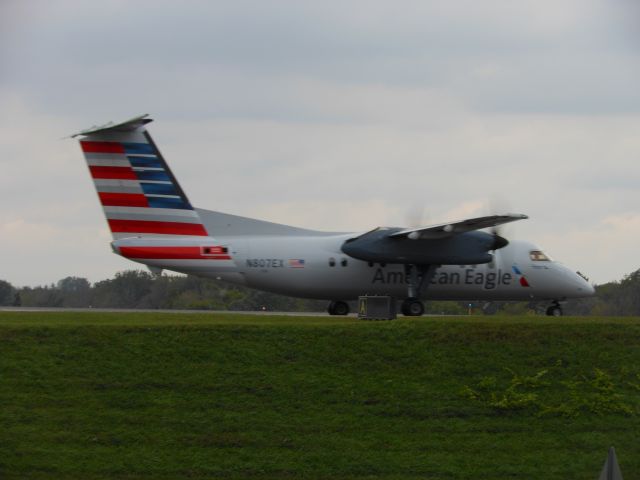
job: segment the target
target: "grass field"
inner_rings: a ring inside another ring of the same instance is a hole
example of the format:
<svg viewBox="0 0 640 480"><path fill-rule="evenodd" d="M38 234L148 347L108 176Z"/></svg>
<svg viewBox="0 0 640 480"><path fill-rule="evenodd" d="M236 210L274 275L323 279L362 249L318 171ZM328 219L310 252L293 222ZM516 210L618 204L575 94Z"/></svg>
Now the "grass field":
<svg viewBox="0 0 640 480"><path fill-rule="evenodd" d="M369 322L342 318L191 314L129 313L36 313L0 312L0 478L111 479L297 478L320 479L596 479L610 446L615 445L625 480L640 477L640 319L623 318L455 317Z"/></svg>

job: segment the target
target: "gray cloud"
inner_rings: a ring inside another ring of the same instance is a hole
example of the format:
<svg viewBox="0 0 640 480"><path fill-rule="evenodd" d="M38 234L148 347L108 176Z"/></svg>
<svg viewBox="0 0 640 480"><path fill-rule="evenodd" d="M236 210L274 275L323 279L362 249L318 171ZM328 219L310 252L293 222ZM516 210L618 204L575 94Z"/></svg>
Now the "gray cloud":
<svg viewBox="0 0 640 480"><path fill-rule="evenodd" d="M555 3L553 8L541 2L464 2L443 5L439 2L338 2L319 6L301 5L297 2L190 2L186 8L178 8L171 2L102 3L70 2L53 4L34 2L33 13L18 32L13 32L15 47L8 77L58 108L68 101L75 108L88 97L121 95L126 85L165 88L176 100L192 95L180 95L180 91L197 87L206 102L208 90L230 92L226 80L230 77L243 77L246 87L260 91L262 78L267 78L265 96L269 96L269 79L303 77L338 83L395 85L406 87L435 87L454 91L475 108L485 111L570 112L638 112L640 101L633 80L638 74L638 44L621 24L623 9L597 1ZM282 114L304 118L304 114L283 103ZM42 76L50 79L56 90L43 89ZM209 111L220 113L214 100ZM243 97L238 89L230 97Z"/></svg>

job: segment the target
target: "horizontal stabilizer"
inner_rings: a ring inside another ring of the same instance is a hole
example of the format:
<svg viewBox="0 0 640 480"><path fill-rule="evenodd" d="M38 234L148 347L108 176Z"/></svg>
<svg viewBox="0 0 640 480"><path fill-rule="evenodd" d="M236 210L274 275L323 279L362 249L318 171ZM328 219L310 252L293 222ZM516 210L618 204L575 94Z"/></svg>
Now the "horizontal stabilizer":
<svg viewBox="0 0 640 480"><path fill-rule="evenodd" d="M131 132L136 130L140 127L145 125L153 121L152 119L148 118L149 114L145 114L119 123L110 122L101 126L95 126L72 135L71 138L74 138L78 136L84 136L92 134L108 132L108 131L121 132Z"/></svg>

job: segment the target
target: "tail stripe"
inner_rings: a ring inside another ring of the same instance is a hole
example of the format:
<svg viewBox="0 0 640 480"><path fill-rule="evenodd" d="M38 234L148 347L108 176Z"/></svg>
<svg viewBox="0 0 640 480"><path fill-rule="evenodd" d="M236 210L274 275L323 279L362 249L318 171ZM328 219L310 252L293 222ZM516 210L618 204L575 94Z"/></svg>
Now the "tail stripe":
<svg viewBox="0 0 640 480"><path fill-rule="evenodd" d="M157 215L150 214L143 212L151 210L151 209L138 208L139 211L144 213L125 213L121 212L117 213L107 213L107 220L125 220L140 221L157 222L159 221L175 223L201 224L199 218L195 217L184 217L177 215L164 215L159 219ZM130 209L134 207L105 207L106 208L120 208L124 209L126 208Z"/></svg>
<svg viewBox="0 0 640 480"><path fill-rule="evenodd" d="M148 202L149 207L154 208L161 208L180 209L191 210L192 207L184 202L181 198L177 197L161 197L147 196L146 198Z"/></svg>
<svg viewBox="0 0 640 480"><path fill-rule="evenodd" d="M102 166L125 167L131 167L130 163L126 157L113 155L114 156L105 156L102 155L98 156L94 156L91 158L87 158L87 162L89 166Z"/></svg>
<svg viewBox="0 0 640 480"><path fill-rule="evenodd" d="M172 184L168 183L159 183L139 182L143 192L150 195L156 194L161 195L172 195L179 196L179 193Z"/></svg>
<svg viewBox="0 0 640 480"><path fill-rule="evenodd" d="M168 215L180 217L184 217L188 219L199 219L198 214L193 210L168 209L154 208L142 208L132 207L110 206L105 206L104 210L107 215L134 214L143 214L151 216L160 220Z"/></svg>
<svg viewBox="0 0 640 480"><path fill-rule="evenodd" d="M116 188L121 186L122 187L140 187L140 183L136 180L130 181L132 180L110 179L94 179L94 184L95 182L96 187L112 187Z"/></svg>
<svg viewBox="0 0 640 480"><path fill-rule="evenodd" d="M124 154L125 152L123 145L117 142L84 141L80 141L81 147L84 153L115 153Z"/></svg>
<svg viewBox="0 0 640 480"><path fill-rule="evenodd" d="M151 144L147 143L122 142L122 146L126 154L144 154L151 155L155 156L156 153L153 148Z"/></svg>
<svg viewBox="0 0 640 480"><path fill-rule="evenodd" d="M94 179L113 179L134 180L138 180L136 174L130 167L96 166L89 166L91 174Z"/></svg>
<svg viewBox="0 0 640 480"><path fill-rule="evenodd" d="M118 186L100 185L96 185L97 190L100 194L100 192L114 193L139 194L144 194L143 189L139 185L129 186Z"/></svg>
<svg viewBox="0 0 640 480"><path fill-rule="evenodd" d="M153 221L132 220L112 219L107 219L112 232L123 233L147 233L154 234L177 235L207 236L208 235L202 224Z"/></svg>
<svg viewBox="0 0 640 480"><path fill-rule="evenodd" d="M150 121L142 117L117 125L100 127L79 134L86 136L80 142L109 225L115 238L149 235L170 235L207 236L208 234L198 214L193 208L157 147L143 126Z"/></svg>
<svg viewBox="0 0 640 480"><path fill-rule="evenodd" d="M130 155L126 157L133 167L143 167L162 168L162 165L159 160L155 157L131 156Z"/></svg>
<svg viewBox="0 0 640 480"><path fill-rule="evenodd" d="M223 247L177 246L164 246L160 247L150 246L137 246L133 247L123 246L120 250L121 255L129 258L148 259L186 259L209 260L231 260L231 256L227 254ZM204 253L207 249L213 253Z"/></svg>
<svg viewBox="0 0 640 480"><path fill-rule="evenodd" d="M145 196L140 194L124 193L100 192L98 194L103 206L118 206L141 207L148 207L150 206Z"/></svg>
<svg viewBox="0 0 640 480"><path fill-rule="evenodd" d="M163 171L151 171L147 170L143 171L137 170L133 170L138 179L143 181L145 180L166 181L170 181L170 177Z"/></svg>

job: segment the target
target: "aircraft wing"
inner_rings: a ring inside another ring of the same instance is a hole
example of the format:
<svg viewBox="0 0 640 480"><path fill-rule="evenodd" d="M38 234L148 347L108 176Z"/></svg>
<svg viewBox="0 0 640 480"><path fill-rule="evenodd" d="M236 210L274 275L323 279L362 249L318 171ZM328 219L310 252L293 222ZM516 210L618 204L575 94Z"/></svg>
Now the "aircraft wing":
<svg viewBox="0 0 640 480"><path fill-rule="evenodd" d="M528 218L528 215L518 214L506 214L504 215L494 215L479 217L448 223L441 224L430 226L406 229L392 233L388 236L392 238L403 237L407 237L411 239L432 239L441 238L465 232L498 226L507 223Z"/></svg>

